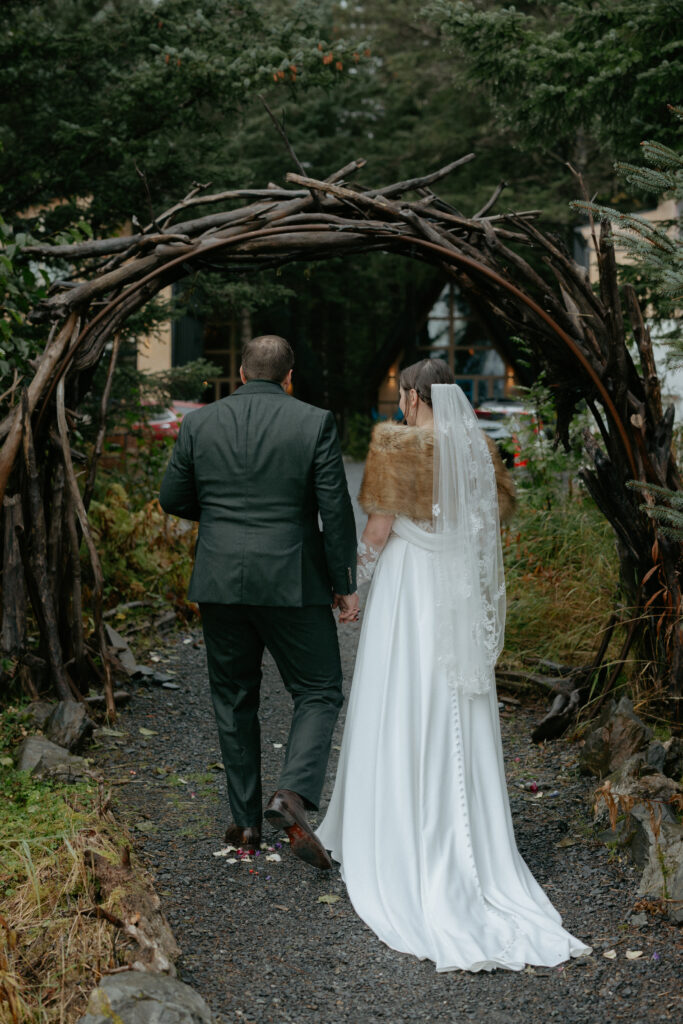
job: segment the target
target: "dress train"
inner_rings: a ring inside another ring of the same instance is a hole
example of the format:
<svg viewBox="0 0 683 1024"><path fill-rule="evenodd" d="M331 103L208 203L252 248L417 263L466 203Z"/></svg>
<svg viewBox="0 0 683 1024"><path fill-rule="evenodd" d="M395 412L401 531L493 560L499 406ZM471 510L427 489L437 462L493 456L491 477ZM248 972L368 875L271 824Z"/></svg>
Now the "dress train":
<svg viewBox="0 0 683 1024"><path fill-rule="evenodd" d="M434 961L437 971L506 969L519 970L527 964L552 966L591 949L563 929L558 914L520 856L515 843L505 779L496 691L467 698L449 685L437 665L435 643L449 642L447 637L435 638L434 560L440 556L437 536L400 516L377 564L366 606L334 792L318 836L339 863L355 911L390 948Z"/></svg>

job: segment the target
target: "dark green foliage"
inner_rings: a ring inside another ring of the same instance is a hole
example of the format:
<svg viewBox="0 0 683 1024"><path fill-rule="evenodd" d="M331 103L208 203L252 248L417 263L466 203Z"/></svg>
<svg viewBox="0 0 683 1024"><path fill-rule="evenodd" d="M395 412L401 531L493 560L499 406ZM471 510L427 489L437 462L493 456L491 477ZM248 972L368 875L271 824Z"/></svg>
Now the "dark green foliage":
<svg viewBox="0 0 683 1024"><path fill-rule="evenodd" d="M46 273L39 267L32 266L20 258L22 248L33 240L28 232L16 230L0 216L0 331L0 393L12 383L15 369L18 378L29 370L28 360L42 348L43 332L27 323L26 316L29 310L45 296L49 280Z"/></svg>
<svg viewBox="0 0 683 1024"><path fill-rule="evenodd" d="M343 450L351 459L361 461L366 458L370 442L373 424L371 418L361 413L352 413L346 420L346 435L343 445Z"/></svg>
<svg viewBox="0 0 683 1024"><path fill-rule="evenodd" d="M135 214L144 222L166 202L185 193L195 179L220 182L220 188L249 185L252 170L242 156L240 128L246 106L263 90L285 82L292 87L330 86L341 77L337 60L347 69L354 65L353 48L342 40L335 40L335 62L326 63L318 42L326 43L331 31L329 3L296 2L272 17L267 5L244 0L113 0L105 5L95 0L4 0L5 31L0 34L0 177L7 185L4 201L11 212L59 200L61 206L47 215L51 225L72 221L85 203L88 219L97 233L117 228L125 217Z"/></svg>
<svg viewBox="0 0 683 1024"><path fill-rule="evenodd" d="M641 216L596 203L576 201L571 204L576 209L587 212L597 220L610 221L617 230L615 239L636 266L638 275L646 289L646 299L654 308L658 318L677 317L683 295L683 245L681 238L683 218L680 214L680 204L683 199L683 158L680 153L660 142L646 141L640 144L644 162L640 165L618 162L615 166L621 178L638 191L663 198L677 200L680 215L670 222L653 222ZM668 340L672 356L677 360L683 359L683 337L678 329ZM674 121L683 122L683 108L671 108Z"/></svg>
<svg viewBox="0 0 683 1024"><path fill-rule="evenodd" d="M675 100L680 90L680 72L683 55L683 6L679 0L591 0L563 0L554 4L530 0L519 7L475 0L433 0L429 8L464 65L465 73L481 85L490 96L498 124L513 131L518 141L537 150L576 147L577 153L592 140L614 155L634 148L643 137L658 137L669 146L680 134L667 115L666 100Z"/></svg>
<svg viewBox="0 0 683 1024"><path fill-rule="evenodd" d="M663 487L631 480L627 486L644 494L651 496L653 503L640 506L650 517L658 522L661 533L675 540L683 542L683 492L675 492Z"/></svg>
<svg viewBox="0 0 683 1024"><path fill-rule="evenodd" d="M197 402L201 400L207 385L207 379L220 374L220 367L203 358L180 366L173 367L167 370L144 375L145 388L150 389L158 398L160 404L167 400L193 401Z"/></svg>
<svg viewBox="0 0 683 1024"><path fill-rule="evenodd" d="M102 563L105 582L105 599L108 606L129 600L157 598L169 601L180 609L187 609L185 597L192 567L196 530L181 522L170 520L161 510L155 497L149 501L147 488L135 479L135 468L129 464L126 473L117 472L117 480L125 479L130 489L130 495L120 482L106 484L102 479L100 486L100 500L92 502L88 513ZM165 446L157 446L163 458L158 464L156 489L169 451ZM142 450L137 461L142 464L146 459L147 453Z"/></svg>

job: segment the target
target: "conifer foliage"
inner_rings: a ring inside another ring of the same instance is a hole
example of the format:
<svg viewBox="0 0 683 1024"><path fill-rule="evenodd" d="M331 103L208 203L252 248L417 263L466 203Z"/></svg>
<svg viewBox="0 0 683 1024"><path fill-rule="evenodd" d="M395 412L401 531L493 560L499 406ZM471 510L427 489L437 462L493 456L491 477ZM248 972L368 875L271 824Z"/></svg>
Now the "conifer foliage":
<svg viewBox="0 0 683 1024"><path fill-rule="evenodd" d="M645 165L621 162L616 163L616 170L634 188L647 194L675 200L679 215L666 222L654 222L641 215L622 211L593 202L577 201L571 205L598 220L611 223L616 229L614 240L639 269L647 287L648 297L660 317L677 316L683 301L683 218L681 202L683 198L683 157L670 147L654 141L645 141L641 144ZM641 481L630 481L628 486L646 497L648 503L641 508L658 523L663 536L683 543L683 495L654 483L646 484ZM683 362L683 335L678 327L664 338L670 350L670 363ZM672 114L679 121L683 121L683 107L670 107Z"/></svg>
<svg viewBox="0 0 683 1024"><path fill-rule="evenodd" d="M575 201L572 206L591 215L595 220L610 221L616 229L615 241L632 261L638 265L647 285L650 300L655 302L658 315L664 317L677 314L683 301L683 156L672 148L657 141L643 141L641 145L644 165L617 161L615 169L636 191L677 201L678 216L666 222L654 222L639 214L623 211L594 202ZM683 337L679 334L672 339L672 343L683 360ZM683 122L683 107L670 107L672 114L679 122Z"/></svg>

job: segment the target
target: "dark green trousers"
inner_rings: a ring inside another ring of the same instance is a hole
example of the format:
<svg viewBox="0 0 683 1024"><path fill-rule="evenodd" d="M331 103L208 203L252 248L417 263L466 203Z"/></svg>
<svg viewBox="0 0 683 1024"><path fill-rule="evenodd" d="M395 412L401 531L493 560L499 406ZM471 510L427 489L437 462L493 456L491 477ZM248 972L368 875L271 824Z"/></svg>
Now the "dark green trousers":
<svg viewBox="0 0 683 1024"><path fill-rule="evenodd" d="M260 732L258 716L263 651L266 646L275 660L285 686L293 699L294 706L284 765L277 787L297 792L310 808L318 808L334 728L343 699L341 666L335 621L330 606L278 607L200 603L207 656L208 670L223 762L225 767L229 800L234 822L243 827L260 826L262 815Z"/></svg>

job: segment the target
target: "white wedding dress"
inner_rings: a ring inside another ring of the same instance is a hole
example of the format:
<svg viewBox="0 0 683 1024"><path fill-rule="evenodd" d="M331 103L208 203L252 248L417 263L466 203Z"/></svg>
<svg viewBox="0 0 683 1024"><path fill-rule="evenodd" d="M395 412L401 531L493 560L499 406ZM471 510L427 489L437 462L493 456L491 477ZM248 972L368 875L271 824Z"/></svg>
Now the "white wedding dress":
<svg viewBox="0 0 683 1024"><path fill-rule="evenodd" d="M495 685L485 693L466 694L448 678L440 648L453 640L438 633L437 578L449 553L429 526L398 516L374 571L365 610L334 791L317 836L339 864L354 909L385 944L398 951L435 961L437 971L463 970L522 969L526 964L552 966L591 949L562 928L561 918L531 874L516 847L506 787Z"/></svg>

